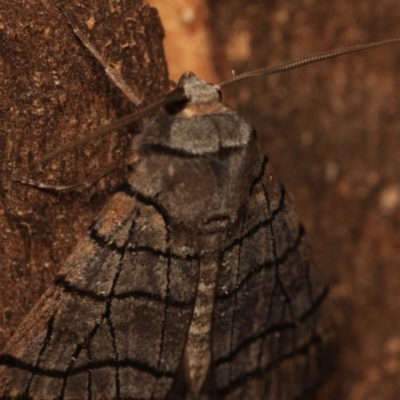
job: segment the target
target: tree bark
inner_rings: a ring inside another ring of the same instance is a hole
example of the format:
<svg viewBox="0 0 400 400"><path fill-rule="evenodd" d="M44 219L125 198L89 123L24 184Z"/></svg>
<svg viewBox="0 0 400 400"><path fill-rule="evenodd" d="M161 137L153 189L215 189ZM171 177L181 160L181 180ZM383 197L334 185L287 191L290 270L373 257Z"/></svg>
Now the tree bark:
<svg viewBox="0 0 400 400"><path fill-rule="evenodd" d="M0 349L4 345L25 315L50 283L64 260L91 222L111 192L123 181L125 171L111 175L86 189L61 192L42 189L13 180L17 174L21 180L31 179L49 185L70 185L84 182L86 177L101 170L124 164L130 153L130 135L139 132L139 125L134 126L127 132L114 133L60 156L38 170L29 170L28 162L39 159L46 153L89 133L101 125L157 99L168 89L168 74L162 43L164 33L156 10L151 8L142 0L128 2L64 1L64 5L91 43L110 65L118 71L142 103L133 106L111 81L100 64L76 36L62 11L53 3L20 0L0 5L0 79L2 83L0 102L1 127L0 166L0 211Z"/></svg>

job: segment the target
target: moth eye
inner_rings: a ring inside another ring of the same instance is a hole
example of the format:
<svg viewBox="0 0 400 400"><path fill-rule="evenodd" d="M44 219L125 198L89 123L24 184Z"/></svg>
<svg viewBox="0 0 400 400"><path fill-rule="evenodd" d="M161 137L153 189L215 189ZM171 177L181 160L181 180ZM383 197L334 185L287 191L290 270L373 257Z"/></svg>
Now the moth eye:
<svg viewBox="0 0 400 400"><path fill-rule="evenodd" d="M222 102L223 98L222 91L219 89L217 89L218 97L219 101Z"/></svg>
<svg viewBox="0 0 400 400"><path fill-rule="evenodd" d="M189 101L189 100L185 95L184 89L182 88L177 88L173 90L168 94L167 94L165 102L165 109L168 113L172 115L176 114L184 109Z"/></svg>

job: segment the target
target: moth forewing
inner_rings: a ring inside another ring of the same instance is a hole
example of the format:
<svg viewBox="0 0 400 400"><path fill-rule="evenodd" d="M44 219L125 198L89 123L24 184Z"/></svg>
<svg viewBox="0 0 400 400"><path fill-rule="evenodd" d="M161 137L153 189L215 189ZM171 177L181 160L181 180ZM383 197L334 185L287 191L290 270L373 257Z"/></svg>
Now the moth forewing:
<svg viewBox="0 0 400 400"><path fill-rule="evenodd" d="M310 367L314 363L320 363L319 368L328 368L328 358L323 363L317 358L329 348L329 341L324 339L321 306L327 292L313 272L307 255L303 229L294 211L288 195L275 176L266 157L260 167L260 174L254 179L239 237L224 251L223 266L229 266L226 270L222 269L217 293L214 317L214 365L220 391L230 398L240 398L248 396L261 396L256 398L298 398L314 385L317 377ZM226 326L230 332L227 341Z"/></svg>

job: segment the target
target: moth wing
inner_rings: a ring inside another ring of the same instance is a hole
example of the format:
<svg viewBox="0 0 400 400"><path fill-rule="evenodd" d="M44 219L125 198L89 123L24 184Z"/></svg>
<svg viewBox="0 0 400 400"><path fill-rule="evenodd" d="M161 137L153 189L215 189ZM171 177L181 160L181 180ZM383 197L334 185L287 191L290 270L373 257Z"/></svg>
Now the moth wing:
<svg viewBox="0 0 400 400"><path fill-rule="evenodd" d="M304 235L304 230L287 193L277 178L266 156L261 164L260 171L251 186L244 218L236 239L223 252L214 313L213 334L213 372L218 393L222 398L231 399L294 399L300 397L315 385L327 360L323 364L324 344L322 337L322 323L321 306L328 290L320 284L312 265Z"/></svg>
<svg viewBox="0 0 400 400"><path fill-rule="evenodd" d="M88 236L81 241L57 276L55 283L43 296L24 321L11 340L0 357L0 397L40 399L47 398L80 399L121 398L164 399L172 385L180 362L193 308L197 275L197 261L171 253L166 215L152 203L128 191L116 194L107 204L93 225Z"/></svg>

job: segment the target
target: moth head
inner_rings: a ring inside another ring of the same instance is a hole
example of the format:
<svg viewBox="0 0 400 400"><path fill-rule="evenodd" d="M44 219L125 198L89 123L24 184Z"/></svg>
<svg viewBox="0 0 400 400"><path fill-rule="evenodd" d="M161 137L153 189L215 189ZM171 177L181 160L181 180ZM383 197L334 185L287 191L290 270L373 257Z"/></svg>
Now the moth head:
<svg viewBox="0 0 400 400"><path fill-rule="evenodd" d="M210 84L197 77L193 72L185 72L181 76L175 89L168 94L166 98L165 109L170 114L175 114L181 111L189 104L210 104L222 101L222 94L219 85Z"/></svg>

